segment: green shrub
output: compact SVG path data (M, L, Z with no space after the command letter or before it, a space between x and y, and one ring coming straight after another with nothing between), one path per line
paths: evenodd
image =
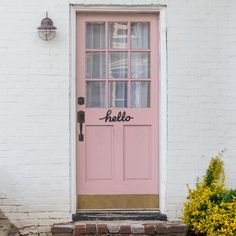
M184 202L183 220L189 227L193 231L198 235L215 236L236 236L236 190L228 189L224 186L224 177L223 162L220 158L220 156L212 157L210 164L204 177L203 178L202 182L197 182L195 189L189 189L188 201Z

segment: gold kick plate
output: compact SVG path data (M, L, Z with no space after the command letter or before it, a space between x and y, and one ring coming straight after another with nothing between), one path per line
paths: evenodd
M144 195L140 194L133 194L131 195L77 195L77 209L81 210L82 209L158 209L159 207L159 195L151 194Z

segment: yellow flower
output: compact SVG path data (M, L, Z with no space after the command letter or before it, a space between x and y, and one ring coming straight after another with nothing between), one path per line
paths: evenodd
M208 236L236 236L236 190L230 190L224 187L224 180L223 161L217 156L212 159L205 175L202 182L198 181L196 185L196 189L191 189L188 187L189 192L188 199L184 204L183 216L183 220L189 227L195 231L202 233Z

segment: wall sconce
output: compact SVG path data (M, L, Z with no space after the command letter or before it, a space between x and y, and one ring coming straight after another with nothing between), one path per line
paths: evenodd
M56 29L57 29L54 25L53 27L53 22L49 17L48 19L48 14L46 11L46 17L42 19L41 24L42 25L37 28L38 29L38 33L39 37L43 40L48 41L54 38L56 34Z

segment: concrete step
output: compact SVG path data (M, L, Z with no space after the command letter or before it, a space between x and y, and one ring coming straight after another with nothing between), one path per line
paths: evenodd
M75 221L102 220L106 221L106 220L110 221L119 220L153 220L166 221L168 217L164 214L163 214L158 210L151 210L147 211L139 210L111 210L106 210L92 211L94 210L87 211L89 210L85 211L79 210L81 211L77 211L77 213L72 216L73 221Z
M115 220L117 221L89 221L73 222L65 224L57 224L53 225L52 230L52 236L79 236L81 235L86 236L91 235L89 236L95 235L99 236L100 235L123 236L127 235L146 235L169 236L187 236L187 226L183 223L179 221L121 221Z

